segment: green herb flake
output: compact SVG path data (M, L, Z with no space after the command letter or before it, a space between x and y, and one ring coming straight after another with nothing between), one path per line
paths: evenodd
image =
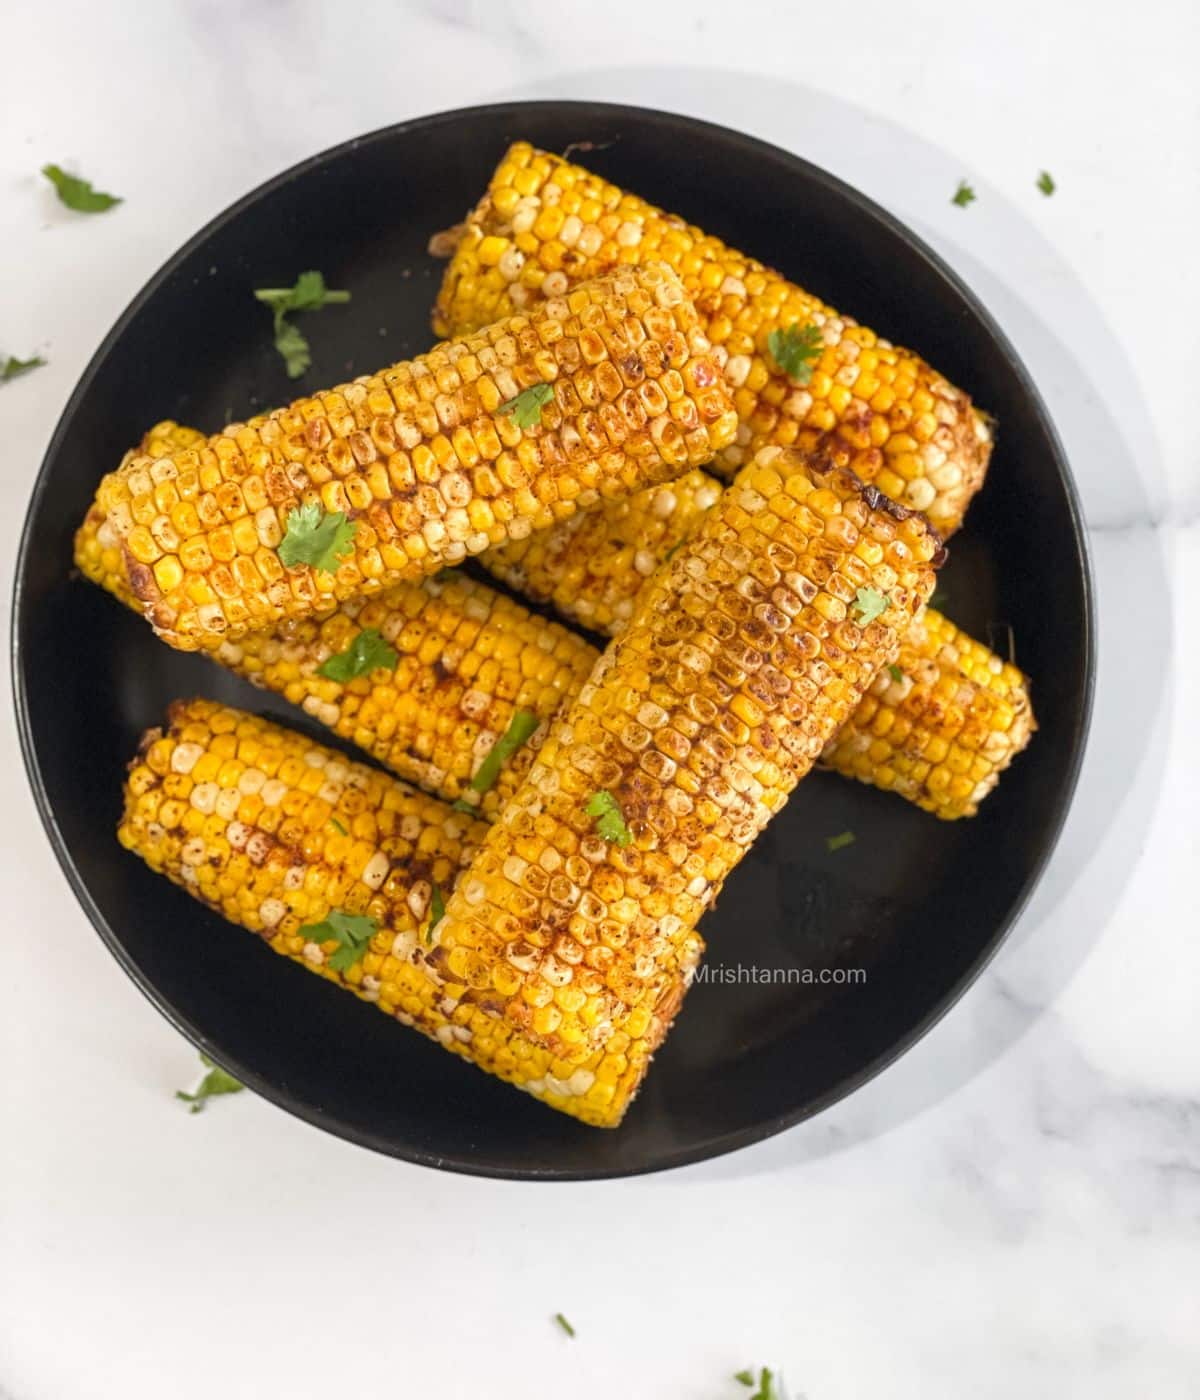
M431 918L425 933L425 943L432 944L434 930L444 917L446 912L444 898L439 886L435 883L432 887L430 907Z
M200 1058L206 1072L195 1092L176 1091L175 1098L189 1104L191 1114L201 1112L209 1098L219 1095L241 1092L245 1086L216 1065L205 1055L201 1053Z
M286 318L289 313L315 311L332 304L346 304L351 298L349 291L328 289L320 272L311 270L302 273L291 288L264 288L255 290L254 298L273 309L275 347L283 359L288 377L294 379L303 375L311 365L311 353L307 338Z
M977 198L972 186L965 180L960 180L950 202L959 208L965 208Z
M1042 170L1036 183L1036 187L1044 196L1048 197L1054 194L1057 187L1055 181L1048 171Z
M514 714L506 731L495 743L470 781L470 787L480 794L488 792L496 781L504 764L524 745L537 729L540 722L537 715L527 709L518 709Z
M551 383L543 382L524 389L513 398L501 404L498 411L502 413L510 413L519 428L526 430L540 424L543 407L554 398L554 390Z
M934 590L928 601L928 607L940 609L944 607L949 600L949 593L944 589L939 587Z
M328 966L335 971L345 972L360 961L378 927L378 921L369 916L352 914L335 909L322 922L301 927L298 933L308 941L323 945L330 941L336 941L339 945L327 958Z
M357 532L357 524L348 520L343 512L325 513L318 503L313 502L290 510L288 515L286 533L277 551L281 562L288 568L309 565L323 572L335 573L339 562L351 552L353 540Z
M771 355L778 367L793 381L802 385L810 382L815 365L824 347L823 333L819 327L811 323L801 326L797 322L784 329L773 329L768 336L768 347Z
M330 825L343 837L348 835L347 829L337 817L330 817Z
M574 1338L576 1335L575 1329L562 1313L555 1313L554 1320L561 1329L569 1338Z
M608 790L600 790L590 798L584 810L587 815L594 818L597 834L604 840L622 847L629 845L633 839L632 834L626 824L618 802Z
M778 1376L778 1386L776 1382L776 1376L769 1368L763 1367L760 1372L758 1383L758 1388L748 1400L786 1400L782 1375Z
M680 539L670 548L664 556L662 562L665 564L672 560L682 547L685 539Z
M850 608L854 620L860 627L865 627L882 615L891 604L888 596L871 587L860 587L856 592L855 599Z
M744 1369L734 1374L733 1379L746 1387L752 1387L756 1384L753 1372L749 1369Z
M889 674L892 680L899 683L903 678L903 672L900 666L895 663L890 663L887 668Z
M14 356L9 356L0 363L0 382L6 383L47 364L43 358L36 355L27 360L22 360Z
M60 202L74 211L84 213L96 213L103 212L122 202L121 198L95 190L89 181L67 173L54 163L43 166L41 172L54 186Z
M317 669L317 674L342 684L368 674L377 669L394 670L399 660L398 653L383 637L378 628L365 628L357 634L351 643L343 652L330 656Z
M452 805L452 810L474 816L478 815L478 807L463 798L458 798Z
M853 832L848 830L826 839L827 850L832 853L854 844L856 837Z

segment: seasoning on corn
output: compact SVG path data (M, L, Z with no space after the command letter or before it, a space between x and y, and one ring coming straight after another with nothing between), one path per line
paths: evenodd
M652 1047L664 1037L700 953L695 926L730 872L848 716L931 591L944 550L927 523L823 457L775 449L760 452L642 593L628 627L603 655L574 703L557 716L525 780L502 809L439 923L430 960L451 1004L487 1009L569 1064L592 1054L610 1038L616 1017L632 1019ZM872 587L889 599L883 615L860 627L849 614L857 589ZM625 845L596 830L595 795L605 793L632 839Z
M822 756L822 765L900 796L944 820L973 816L1012 759L1026 747L1036 727L1026 679L1019 669L961 631L945 617L929 607L905 632L896 663L878 674L847 724L831 739Z
M987 418L973 410L969 398L911 352L894 346L751 258L577 165L518 141L503 156L481 201L468 215L444 277L433 322L438 334L456 333L560 296L577 282L617 267L659 258L675 268L696 305L709 339L726 358L725 369L741 424L736 442L717 455L716 468L727 476L764 445L815 447L821 434L834 430L852 450L851 469L897 501L923 512L944 535L957 528L969 501L982 484L993 439Z
M282 621L330 611L346 599L428 573L597 503L672 477L700 464L731 441L737 424L718 362L674 271L656 262L619 270L419 357L215 434L203 444L161 457L137 456L103 480L98 495L133 594L161 638L182 649L208 648ZM503 406L522 390L544 382L554 386L535 426L524 429ZM328 548L298 548L300 532Z
M563 1062L478 1006L451 1007L428 969L422 925L437 914L437 891L451 891L486 830L482 821L454 814L446 804L272 723L204 699L172 705L167 728L147 732L128 772L119 841L155 870L289 958L435 1040L445 1048L558 1109L596 1127L617 1126L650 1061L650 1050L631 1016L617 1022L609 1045L580 1064ZM313 935L336 910L377 924L358 957L339 970L330 939ZM335 833L336 813L349 834Z

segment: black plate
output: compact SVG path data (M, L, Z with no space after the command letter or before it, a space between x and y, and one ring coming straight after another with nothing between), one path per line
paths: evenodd
M916 237L860 195L802 159L737 133L679 116L602 104L553 102L476 108L398 125L317 156L262 187L208 225L149 282L101 346L64 412L36 485L21 546L14 607L14 676L23 752L41 814L61 864L97 930L140 988L177 1027L258 1092L313 1123L377 1150L426 1164L502 1177L570 1179L637 1173L702 1159L766 1137L827 1106L868 1079L928 1030L981 970L1026 900L1057 838L1076 778L1089 711L1093 661L1089 573L1074 486L1048 415L1015 352L974 297ZM199 659L174 653L102 592L70 576L71 537L101 477L150 423L168 416L208 429L295 396L270 345L268 317L250 293L316 267L354 300L305 321L316 355L308 383L332 382L427 348L430 307L442 268L425 254L429 233L455 223L480 194L507 142L521 136L555 151L582 140L601 144L581 158L604 174L777 266L836 306L919 351L999 418L1000 434L991 475L943 574L947 612L982 638L990 624L1013 624L1020 663L1032 674L1040 732L975 821L941 824L899 800L824 773L811 776L732 879L705 925L712 967L866 968L866 984L715 983L697 986L622 1129L607 1133L584 1128L481 1074L268 951L121 853L113 838L124 766L143 727L159 722L171 698L201 693L297 722L304 717ZM849 829L857 842L830 855L825 838Z

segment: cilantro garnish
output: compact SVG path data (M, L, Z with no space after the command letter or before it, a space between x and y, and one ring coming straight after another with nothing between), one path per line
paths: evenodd
M366 628L359 632L343 652L330 656L317 669L318 675L338 682L345 683L380 668L394 670L399 660L398 653L388 643L377 628Z
M207 1071L201 1081L195 1092L176 1091L175 1097L179 1100L188 1103L192 1114L202 1111L209 1098L218 1095L235 1093L243 1090L244 1086L230 1075L216 1065L205 1055L201 1053L200 1058Z
M43 358L36 355L27 360L21 360L14 356L9 356L0 363L0 382L7 382L46 364Z
M856 839L855 834L851 831L844 831L844 832L826 839L826 843L828 851L835 852L854 843Z
M754 1373L748 1368L740 1371L734 1374L733 1379L747 1387L751 1387L755 1385Z
M511 413L516 425L525 430L540 424L543 407L554 398L553 385L545 381L523 390L513 398L501 404L498 411L502 413Z
M855 600L849 608L859 626L865 627L880 616L891 605L888 596L871 587L860 587L856 592Z
M478 807L463 798L458 798L452 805L452 810L471 815L478 815Z
M439 886L435 883L432 887L430 907L430 913L431 917L425 933L425 943L430 944L433 940L433 932L445 915L446 911L444 898Z
M608 790L600 790L591 797L585 807L585 814L594 818L597 834L604 840L622 847L630 844L633 839L632 834L626 824L618 802Z
M329 304L343 304L349 301L351 295L348 291L327 289L321 272L309 270L301 274L292 288L266 288L254 290L256 299L272 308L274 320L274 346L284 359L287 376L293 379L300 377L311 365L311 355L307 338L286 317L290 312L318 310Z
M540 722L536 714L528 710L520 709L515 712L505 733L495 743L470 781L470 787L476 792L485 793L494 785L504 764L535 732Z
M972 186L965 180L960 180L950 203L964 209L977 198Z
M796 383L807 384L811 379L815 363L824 348L822 330L813 323L802 326L794 323L785 329L773 329L768 336L768 347L771 355L778 367Z
M575 1329L561 1312L555 1314L554 1320L558 1325L569 1337L574 1338L576 1335Z
M299 931L306 940L320 944L336 939L339 946L328 958L329 968L343 973L360 961L378 927L378 921L369 916L352 914L334 910L320 923L302 926Z
M903 672L900 666L894 662L888 665L887 669L892 680L898 682L903 679Z
M55 164L48 164L40 171L54 186L60 202L74 211L85 213L103 212L122 202L121 198L94 190L90 182L79 177L68 174Z
M1048 197L1054 194L1056 189L1056 182L1048 171L1042 170L1035 185L1043 195Z
M351 552L353 540L357 531L357 524L348 520L343 512L325 513L319 503L311 502L289 511L286 533L277 551L282 563L289 568L307 564L323 572L335 572L339 562Z
M347 829L339 819L335 817L330 817L330 823L339 834L343 836L349 835Z
M777 1378L770 1369L763 1367L759 1373L758 1387L748 1400L786 1400L786 1393L783 1387L782 1374ZM735 1379L748 1387L755 1384L752 1372L744 1371L736 1374Z

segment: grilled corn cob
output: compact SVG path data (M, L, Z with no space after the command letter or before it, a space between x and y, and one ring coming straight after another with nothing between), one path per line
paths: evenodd
M650 258L664 260L676 269L695 302L710 340L723 354L741 426L736 442L717 456L717 467L728 475L764 444L813 448L819 435L834 429L853 450L852 469L897 501L923 512L944 535L957 528L968 503L983 481L993 437L986 418L973 410L969 399L911 352L895 347L764 266L584 169L519 141L506 151L481 202L468 214L443 282L433 321L439 335L461 331L557 296L580 279ZM795 378L783 372L769 343L771 335L791 336L810 328L816 344L805 348Z
M666 1032L700 952L695 925L729 873L856 705L931 590L943 550L927 523L822 458L774 448L761 451L641 594L629 626L604 654L575 703L556 719L525 780L496 820L437 926L432 963L451 1003L487 1008L567 1062L590 1056L621 1016L654 1046Z
M149 730L130 766L118 838L126 849L234 923L255 932L272 948L439 1042L442 1046L554 1107L595 1126L616 1127L649 1062L650 1050L618 1024L608 1045L581 1065L563 1062L478 1006L451 1007L426 969L433 890L448 895L486 830L484 823L279 726L204 699L173 705L166 730ZM333 912L369 918L377 925L358 958L345 967L340 939L317 936Z
M716 479L697 469L665 485L645 489L619 501L608 503L520 540L497 546L480 556L480 563L493 575L535 602L551 604L560 615L605 635L616 635L632 616L635 598L651 573L676 548L703 513L715 503L723 488Z
M76 565L84 576L107 590L127 606L140 611L140 605L129 585L119 538L107 523L107 513L95 499L75 536L74 555ZM126 452L120 464L120 470L139 457L157 458L199 447L205 441L205 435L196 429L180 425L172 420L164 420L151 427L136 447Z
M900 795L944 820L972 816L1014 757L1026 746L1036 727L1025 678L1016 666L1003 660L931 608L906 631L894 668L881 670L849 721L827 745L821 762L838 772Z
M676 275L661 262L621 270L425 355L217 434L201 446L163 457L139 456L105 479L97 497L124 558L129 588L160 636L182 649L208 648L287 618L329 611L341 600L424 574L594 504L696 467L731 440L736 422L718 365Z
M576 694L594 664L595 649L567 629L530 614L523 606L452 570L446 577L395 585L367 599L347 600L328 619L287 620L272 630L221 644L213 658L259 685L278 693L400 775L451 801L459 799L492 816L510 795L529 766L543 726L564 697ZM321 673L331 657L347 656L359 637L374 631L395 654L348 681ZM492 782L483 787L481 772L495 745L527 716L538 726L500 766Z

